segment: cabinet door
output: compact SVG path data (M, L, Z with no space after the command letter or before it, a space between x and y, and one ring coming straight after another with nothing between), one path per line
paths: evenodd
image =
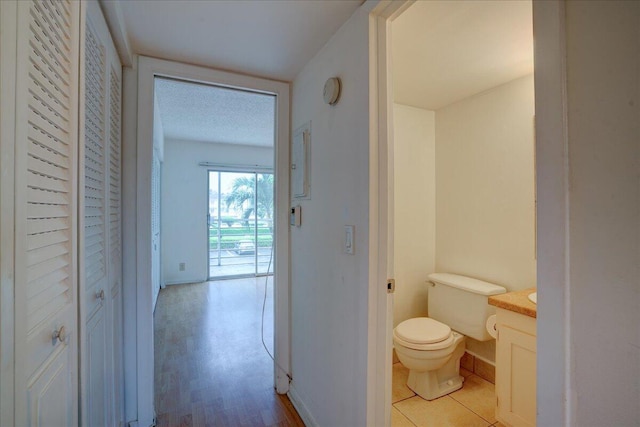
M536 337L507 327L503 326L499 330L499 337L496 349L496 365L497 369L496 382L496 392L498 400L497 415L500 421L512 426L536 426Z
M77 110L79 23L79 2L61 0L56 2L28 1L17 2L16 17L17 44L16 65L14 173L15 181L15 233L14 237L15 265L14 287L15 293L15 425L27 426L64 425L77 425L78 401L77 320L77 160L78 134Z

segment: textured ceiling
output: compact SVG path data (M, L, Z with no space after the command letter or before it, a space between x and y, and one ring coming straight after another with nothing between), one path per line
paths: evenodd
M155 92L165 138L247 145L273 147L274 142L275 96L200 84L167 79L155 78Z
M404 104L434 110L518 78L533 73L533 49L532 4L530 0L478 1L417 1L393 22L392 46L393 64L394 101Z
M134 52L139 54L218 68L287 81L292 81L302 68L319 50L361 4L363 0L219 0L215 1L177 0L152 1L144 0L128 0L120 3L126 29Z

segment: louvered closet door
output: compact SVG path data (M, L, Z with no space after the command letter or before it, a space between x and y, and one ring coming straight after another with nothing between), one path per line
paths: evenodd
M85 348L82 354L82 365L84 369L82 392L83 400L84 424L93 426L107 425L108 398L106 372L107 333L106 304L107 281L106 216L106 140L105 105L107 84L104 70L106 66L106 49L99 39L91 17L87 14L84 43L84 130L83 161L84 165L83 194L83 218L81 256L81 287L83 291L82 312L84 323Z
M120 421L124 421L124 391L123 328L122 253L121 235L122 231L121 218L121 122L122 118L121 107L122 67L113 49L109 64L109 125L110 129L109 138L109 218L109 250L108 269L111 306L110 316L112 327L112 333L110 337L110 364L109 369L113 376L109 392L110 396L111 410L114 416L112 425L118 426Z
M84 61L81 90L81 141L82 201L80 218L82 222L80 228L81 313L84 341L81 351L81 364L83 371L81 387L83 423L92 426L104 426L117 425L122 421L122 318L120 212L120 92L121 68L109 33L98 4L92 1L86 3L82 57Z
M17 21L18 35L16 90L15 199L15 424L22 426L65 426L78 424L77 389L77 266L76 262L77 212L77 110L79 23L79 3L66 0L54 1L18 1Z

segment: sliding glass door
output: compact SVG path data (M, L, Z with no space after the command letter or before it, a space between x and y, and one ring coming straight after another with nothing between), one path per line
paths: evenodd
M209 273L210 279L273 274L273 243L274 181L272 173L252 172L209 171L209 194L208 199Z

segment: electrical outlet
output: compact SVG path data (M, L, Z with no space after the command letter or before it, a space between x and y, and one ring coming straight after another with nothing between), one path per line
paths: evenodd
M182 262L180 263L179 264L179 271L185 271L186 265L186 263Z

